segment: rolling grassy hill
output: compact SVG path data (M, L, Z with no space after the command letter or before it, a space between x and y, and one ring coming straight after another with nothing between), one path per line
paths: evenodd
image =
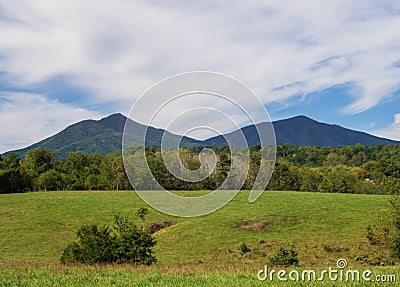
M388 196L345 194L282 192L266 191L259 200L251 204L247 202L248 192L243 190L225 207L209 215L195 218L175 218L151 209L146 220L147 224L169 219L177 224L154 233L157 243L155 254L158 259L157 265L149 268L111 267L63 267L57 264L65 246L74 239L77 228L87 223L112 223L113 216L119 213L133 218L137 208L147 206L133 191L98 191L76 192L42 192L0 195L0 277L9 281L16 280L18 274L32 284L34 278L43 285L63 286L60 282L90 282L85 280L98 278L98 286L108 285L113 275L116 282L131 280L137 286L153 286L154 282L167 286L185 286L194 282L203 283L195 286L205 286L214 280L220 284L215 286L258 286L255 273L268 262L268 256L273 255L280 246L295 246L299 254L300 268L322 268L335 265L338 258L346 258L351 267L368 268L355 258L367 255L373 257L382 252L371 247L365 237L367 226L378 222L378 216L388 213ZM239 245L244 241L252 251L245 256L240 254ZM378 273L386 272L400 274L395 267L387 269L375 269ZM204 191L179 193L192 196L202 195ZM40 275L32 278L22 272L29 272ZM299 285L268 285L264 282L261 286L303 286Z

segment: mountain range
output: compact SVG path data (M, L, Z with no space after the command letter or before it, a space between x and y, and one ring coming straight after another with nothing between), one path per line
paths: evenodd
M15 152L19 157L23 158L28 150L36 148L40 148L57 151L57 156L64 159L70 151L81 151L85 153L97 153L103 155L115 152L121 152L122 134L127 120L131 130L131 142L140 144L141 140L141 136L147 127L130 119L119 113L115 113L100 120L85 120L71 125L54 135L25 148L12 151L5 153ZM400 142L388 139L377 137L366 133L347 129L337 125L333 125L319 122L304 116L298 116L287 119L279 120L272 123L275 131L277 145L290 144L296 144L300 146L331 146L335 147L360 144L369 146L395 144L400 146ZM243 132L249 146L254 146L260 144L257 129L257 125L250 125L227 134L213 137L203 141L194 139L189 137L182 137L181 145L186 147L201 146L223 146L228 144L225 139L235 138ZM148 127L146 139L146 145L155 145L159 146L164 132L170 137L177 139L181 137L158 128Z

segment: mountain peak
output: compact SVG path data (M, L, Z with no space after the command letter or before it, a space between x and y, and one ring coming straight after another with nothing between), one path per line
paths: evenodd
M315 122L319 123L317 121L311 118L304 115L298 115L285 119L279 120L282 121L294 121L311 122Z
M98 121L99 124L106 128L111 129L118 132L122 132L124 128L125 123L127 119L127 117L126 117L120 113L115 113L106 117L105 117Z
M112 120L112 121L119 120L124 120L124 122L127 118L127 117L120 113L114 113L99 120L99 122L109 121Z
M305 120L316 121L312 119L311 118L304 115L298 115L291 118L296 119L301 119Z

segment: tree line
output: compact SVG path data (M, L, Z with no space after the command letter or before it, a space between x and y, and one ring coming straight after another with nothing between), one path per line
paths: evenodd
M79 151L69 153L67 159L57 159L55 152L37 148L28 151L23 161L14 153L10 153L6 158L0 158L0 193L5 193L22 192L44 190L92 190L96 189L105 190L131 189L131 186L126 176L122 158L122 156L116 153L103 156L96 154L84 154Z
M392 145L376 146L315 147L291 145L277 146L276 162L273 174L267 189L272 190L285 190L327 192L384 194L398 194L400 189L400 146ZM57 159L55 152L41 149L29 150L23 160L14 153L10 153L7 157L0 157L0 193L22 192L44 190L124 190L132 188L125 171L122 154L115 153L103 156L96 154L84 154L78 151L69 153L67 159ZM224 181L230 172L231 164L231 150L227 147L211 147L217 156L217 164L211 175L201 181L193 183L181 180L173 176L164 164L161 152L156 146L145 148L147 163L158 182L165 188L171 190L188 190L203 189L212 190L218 188ZM249 148L250 168L242 189L251 189L259 169L262 149L258 146ZM194 170L200 167L199 154L201 147L190 148L183 148L179 150L180 159L186 168ZM142 179L138 176L142 188L154 189L153 182L147 181L144 174ZM135 160L135 155L144 151L138 148L132 148L127 156L128 160ZM135 174L140 174L141 170L134 170Z

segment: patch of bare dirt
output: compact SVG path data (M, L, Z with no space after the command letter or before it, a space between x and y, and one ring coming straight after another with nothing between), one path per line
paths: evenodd
M168 227L176 224L176 222L171 221L167 219L165 219L159 222L153 223L149 228L149 233L153 234L154 233L160 230L164 229Z
M271 215L266 215L261 218L255 218L242 220L242 221L235 225L235 227L240 229L249 231L258 232L265 230L274 226L274 225L285 224L295 223L299 221L297 217L295 216L280 215L274 214L269 214Z

